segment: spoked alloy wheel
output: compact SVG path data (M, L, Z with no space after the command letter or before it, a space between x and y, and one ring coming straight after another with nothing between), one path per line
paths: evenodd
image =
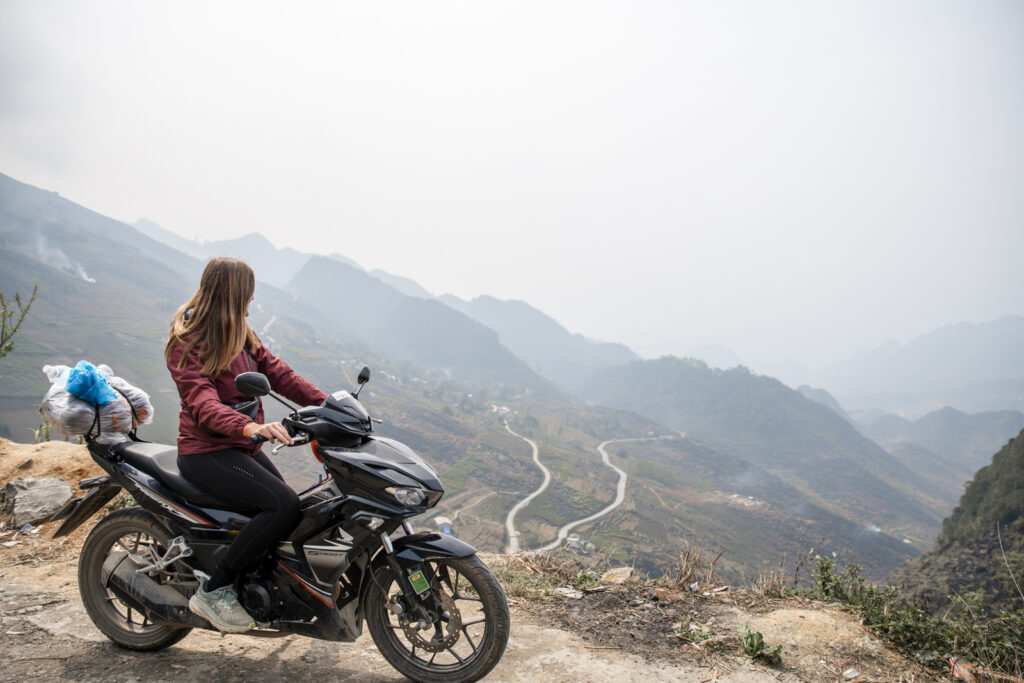
M102 520L90 533L83 546L78 569L79 590L85 608L93 622L110 640L123 647L135 650L159 650L177 643L189 633L191 628L175 628L149 620L145 615L124 602L102 582L102 566L112 553L126 553L145 563L153 562L163 556L170 542L168 534L150 514L139 508L128 508L113 513ZM155 581L174 585L185 594L195 589L197 582L180 561L151 576Z
M434 623L421 624L404 609L398 615L396 606L405 603L401 591L390 568L378 569L375 583L368 590L365 607L368 627L376 645L386 659L401 673L416 681L445 682L475 681L487 674L499 661L505 649L509 633L509 613L504 593L489 569L476 555L464 558L447 558L425 562L423 569L437 606Z

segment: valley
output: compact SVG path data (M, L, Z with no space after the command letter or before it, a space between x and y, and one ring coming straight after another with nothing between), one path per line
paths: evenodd
M942 452L947 474L918 448L936 448L931 423L886 442L887 453L843 416L772 379L741 369L721 371L680 359L641 360L625 346L587 341L526 304L483 297L470 302L439 297L387 273L369 273L341 255L319 256L275 248L258 235L207 247L243 254L257 266L258 286L249 322L269 346L299 372L328 391L352 387L360 366L371 366L374 378L362 398L373 416L383 420L377 432L408 444L438 468L447 495L420 523L434 528L434 517L449 517L454 533L486 551L537 549L559 546L573 533L582 547L657 573L671 569L681 548L693 546L721 556L724 576L753 576L780 563L793 565L809 548L826 548L859 561L877 578L929 546L957 496L954 472L969 471ZM47 386L39 367L47 363L103 362L152 395L157 419L143 430L143 438L165 443L174 441L178 399L162 361L163 342L171 312L187 297L209 251L179 250L152 228L143 233L45 192L0 176L0 291L24 291L41 282L41 296L20 334L18 352L0 360L0 434L31 441L40 424L35 407ZM295 489L302 490L318 477L316 462L300 449L287 449L277 457ZM977 423L979 434L1005 432L1016 418ZM968 439L973 464L994 440ZM64 260L47 260L40 246L62 250Z

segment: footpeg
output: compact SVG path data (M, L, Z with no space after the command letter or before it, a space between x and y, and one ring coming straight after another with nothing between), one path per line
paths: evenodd
M175 562L181 559L192 556L193 552L191 548L187 544L183 536L179 536L172 540L167 550L161 558L149 565L136 569L136 573L151 573L161 571Z

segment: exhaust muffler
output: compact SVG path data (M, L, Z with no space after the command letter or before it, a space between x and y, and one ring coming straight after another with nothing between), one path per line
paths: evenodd
M172 587L159 583L146 574L138 571L139 567L131 559L128 553L119 552L110 554L102 566L101 576L104 583L117 597L130 606L144 614L152 621L175 627L191 627L210 629L210 623L189 611L187 598Z

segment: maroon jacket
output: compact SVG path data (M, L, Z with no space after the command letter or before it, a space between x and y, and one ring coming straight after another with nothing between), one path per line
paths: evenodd
M233 360L227 370L213 378L199 374L203 362L194 348L182 368L177 369L184 348L179 345L172 351L167 365L180 394L182 405L179 416L178 455L196 454L231 448L239 449L253 454L260 450L262 444L252 444L242 431L251 419L227 406L251 398L239 392L234 385L234 379L237 374L250 371L249 361L244 350ZM252 355L253 369L266 375L273 390L301 406L322 404L326 399L326 394L297 374L283 361L275 356L261 343ZM204 431L203 426L227 436L217 438ZM263 423L264 415L261 405L256 422Z

